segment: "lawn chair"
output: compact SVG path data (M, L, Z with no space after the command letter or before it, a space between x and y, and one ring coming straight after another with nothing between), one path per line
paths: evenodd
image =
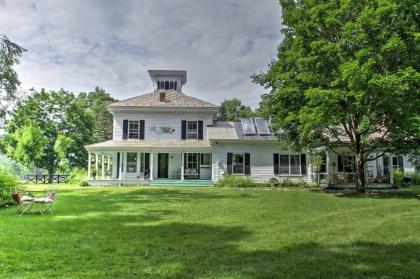
M55 202L56 196L56 192L54 191L50 191L52 192L48 192L46 196L42 198L35 198L33 201L35 204L39 206L39 212L42 214L49 212L51 214L55 213L54 212L53 207Z
M18 206L17 212L15 213L22 215L26 213L30 213L33 206L34 205L33 198L25 196L21 193L13 193L12 195L12 199L15 201Z

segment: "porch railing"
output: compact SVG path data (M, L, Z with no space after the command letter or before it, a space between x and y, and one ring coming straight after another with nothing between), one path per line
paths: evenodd
M335 185L348 184L356 184L356 173L338 172L333 173L311 173L312 181L322 184L331 184ZM390 179L389 175L374 175L373 172L367 171L365 174L365 180L367 184L390 184Z

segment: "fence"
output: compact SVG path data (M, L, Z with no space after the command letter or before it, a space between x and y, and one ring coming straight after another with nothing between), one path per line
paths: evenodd
M65 183L67 180L69 176L70 175L62 175L56 174L58 175L52 175L51 178L51 182L49 179L49 175L25 175L24 177L25 183L41 183L45 184L50 183Z

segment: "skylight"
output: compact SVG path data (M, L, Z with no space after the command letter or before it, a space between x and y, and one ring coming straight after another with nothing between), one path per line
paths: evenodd
M266 135L270 134L270 130L268 125L267 120L258 118L255 118L255 122L258 134Z
M241 121L244 133L247 134L255 134L256 132L254 124L252 118L241 118Z

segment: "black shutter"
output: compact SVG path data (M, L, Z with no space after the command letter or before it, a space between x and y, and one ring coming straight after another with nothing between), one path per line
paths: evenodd
M249 175L251 174L250 159L250 153L245 153L245 175Z
M186 168L187 170L187 157L188 153L184 153L184 173Z
M123 129L122 138L123 140L127 140L128 136L128 120L123 120Z
M307 173L306 162L306 154L301 154L301 174L305 174Z
M383 155L383 165L384 175L388 176L389 174L389 157L385 155L384 157Z
M404 171L404 169L403 156L398 156L398 162L399 168L403 173Z
M120 152L117 152L117 178L119 178L120 174Z
M233 158L232 153L227 153L227 172L228 174L232 174L233 171L232 166L232 160Z
M198 140L203 140L203 122L204 121L200 120L198 122Z
M149 176L150 172L150 153L145 153L145 159L144 174L145 177Z
M280 173L279 168L279 155L278 153L274 153L273 156L273 162L274 170L274 174L277 175Z
M139 140L144 140L145 132L145 120L140 120L140 127L139 136Z
M343 160L342 156L338 155L338 172L343 172Z
M186 120L182 120L181 125L181 138L182 140L186 140L186 130L187 122Z

